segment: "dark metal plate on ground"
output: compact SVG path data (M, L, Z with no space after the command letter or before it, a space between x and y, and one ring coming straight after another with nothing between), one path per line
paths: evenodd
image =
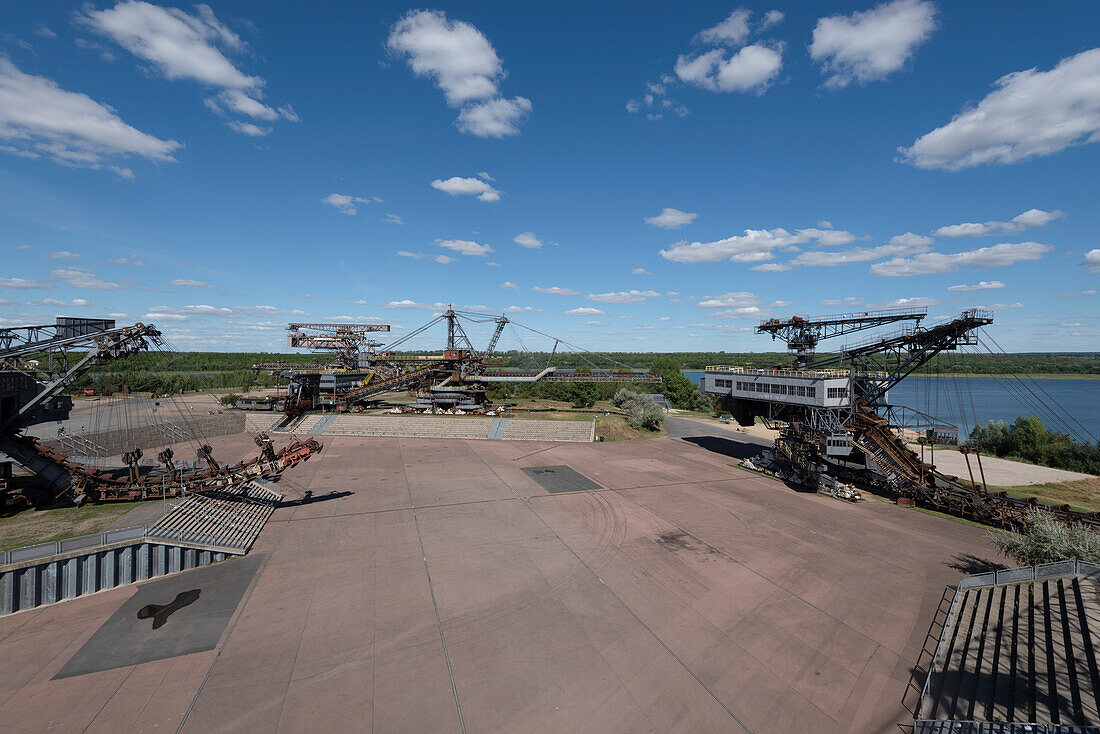
M582 491L601 489L601 486L566 465L557 465L553 466L531 467L521 469L546 490L552 493L558 493Z
M263 559L263 555L250 555L187 571L143 584L92 636L53 678L58 679L210 650L215 647Z

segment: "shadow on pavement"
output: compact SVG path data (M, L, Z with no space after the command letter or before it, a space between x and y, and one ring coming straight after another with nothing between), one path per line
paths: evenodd
M963 555L957 555L950 561L944 562L947 566L968 575L984 573L1001 570L1005 570L1008 567L1001 563L980 558L971 554L965 554Z
M282 501L277 504L278 508L301 506L349 496L355 493L351 491L333 491L320 495L314 495L311 490L306 490L302 498L291 500L286 500Z
M759 455L766 447L756 444L736 441L715 436L692 436L690 437L681 437L681 440L694 444L706 450L739 460Z

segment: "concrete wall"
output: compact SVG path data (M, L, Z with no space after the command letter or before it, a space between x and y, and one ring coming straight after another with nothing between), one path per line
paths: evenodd
M107 450L107 456L116 456L136 448L145 449L159 448L172 444L209 437L239 433L245 431L245 415L240 412L228 412L221 414L195 416L186 420L178 419L171 422L186 433L186 437L182 437L176 432L159 425L148 425L127 429L117 429L95 433L76 434L81 438ZM85 452L52 438L45 443L65 453L84 455Z
M154 542L143 539L128 543L121 543L109 548L93 548L79 553L67 554L0 568L0 616L57 602L223 560L227 557L225 553Z

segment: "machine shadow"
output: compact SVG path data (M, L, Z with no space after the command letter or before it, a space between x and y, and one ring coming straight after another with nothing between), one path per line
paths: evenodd
M346 490L342 491L333 491L320 495L314 495L312 490L306 490L302 498L291 500L285 500L278 503L276 507L280 508L302 506L325 501L342 498L354 494L354 492Z
M739 460L758 456L766 448L760 445L746 442L740 442L716 436L704 435L705 436L681 437L681 440L694 444L706 450Z

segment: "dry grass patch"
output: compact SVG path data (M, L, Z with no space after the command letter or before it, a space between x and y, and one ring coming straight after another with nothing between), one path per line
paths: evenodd
M611 414L598 417L596 423L596 435L602 437L604 441L618 441L654 438L668 434L664 427L656 431L651 431L643 429L636 429L631 426L624 415Z
M990 487L990 491L1005 491L1014 496L1021 497L1037 497L1040 501L1054 505L1068 504L1075 509L1091 512L1100 512L1100 477L1081 480L1010 487Z
M100 505L89 504L82 507L69 507L38 511L26 510L10 517L0 518L0 550L5 550L99 532L119 517L143 503L112 503Z

